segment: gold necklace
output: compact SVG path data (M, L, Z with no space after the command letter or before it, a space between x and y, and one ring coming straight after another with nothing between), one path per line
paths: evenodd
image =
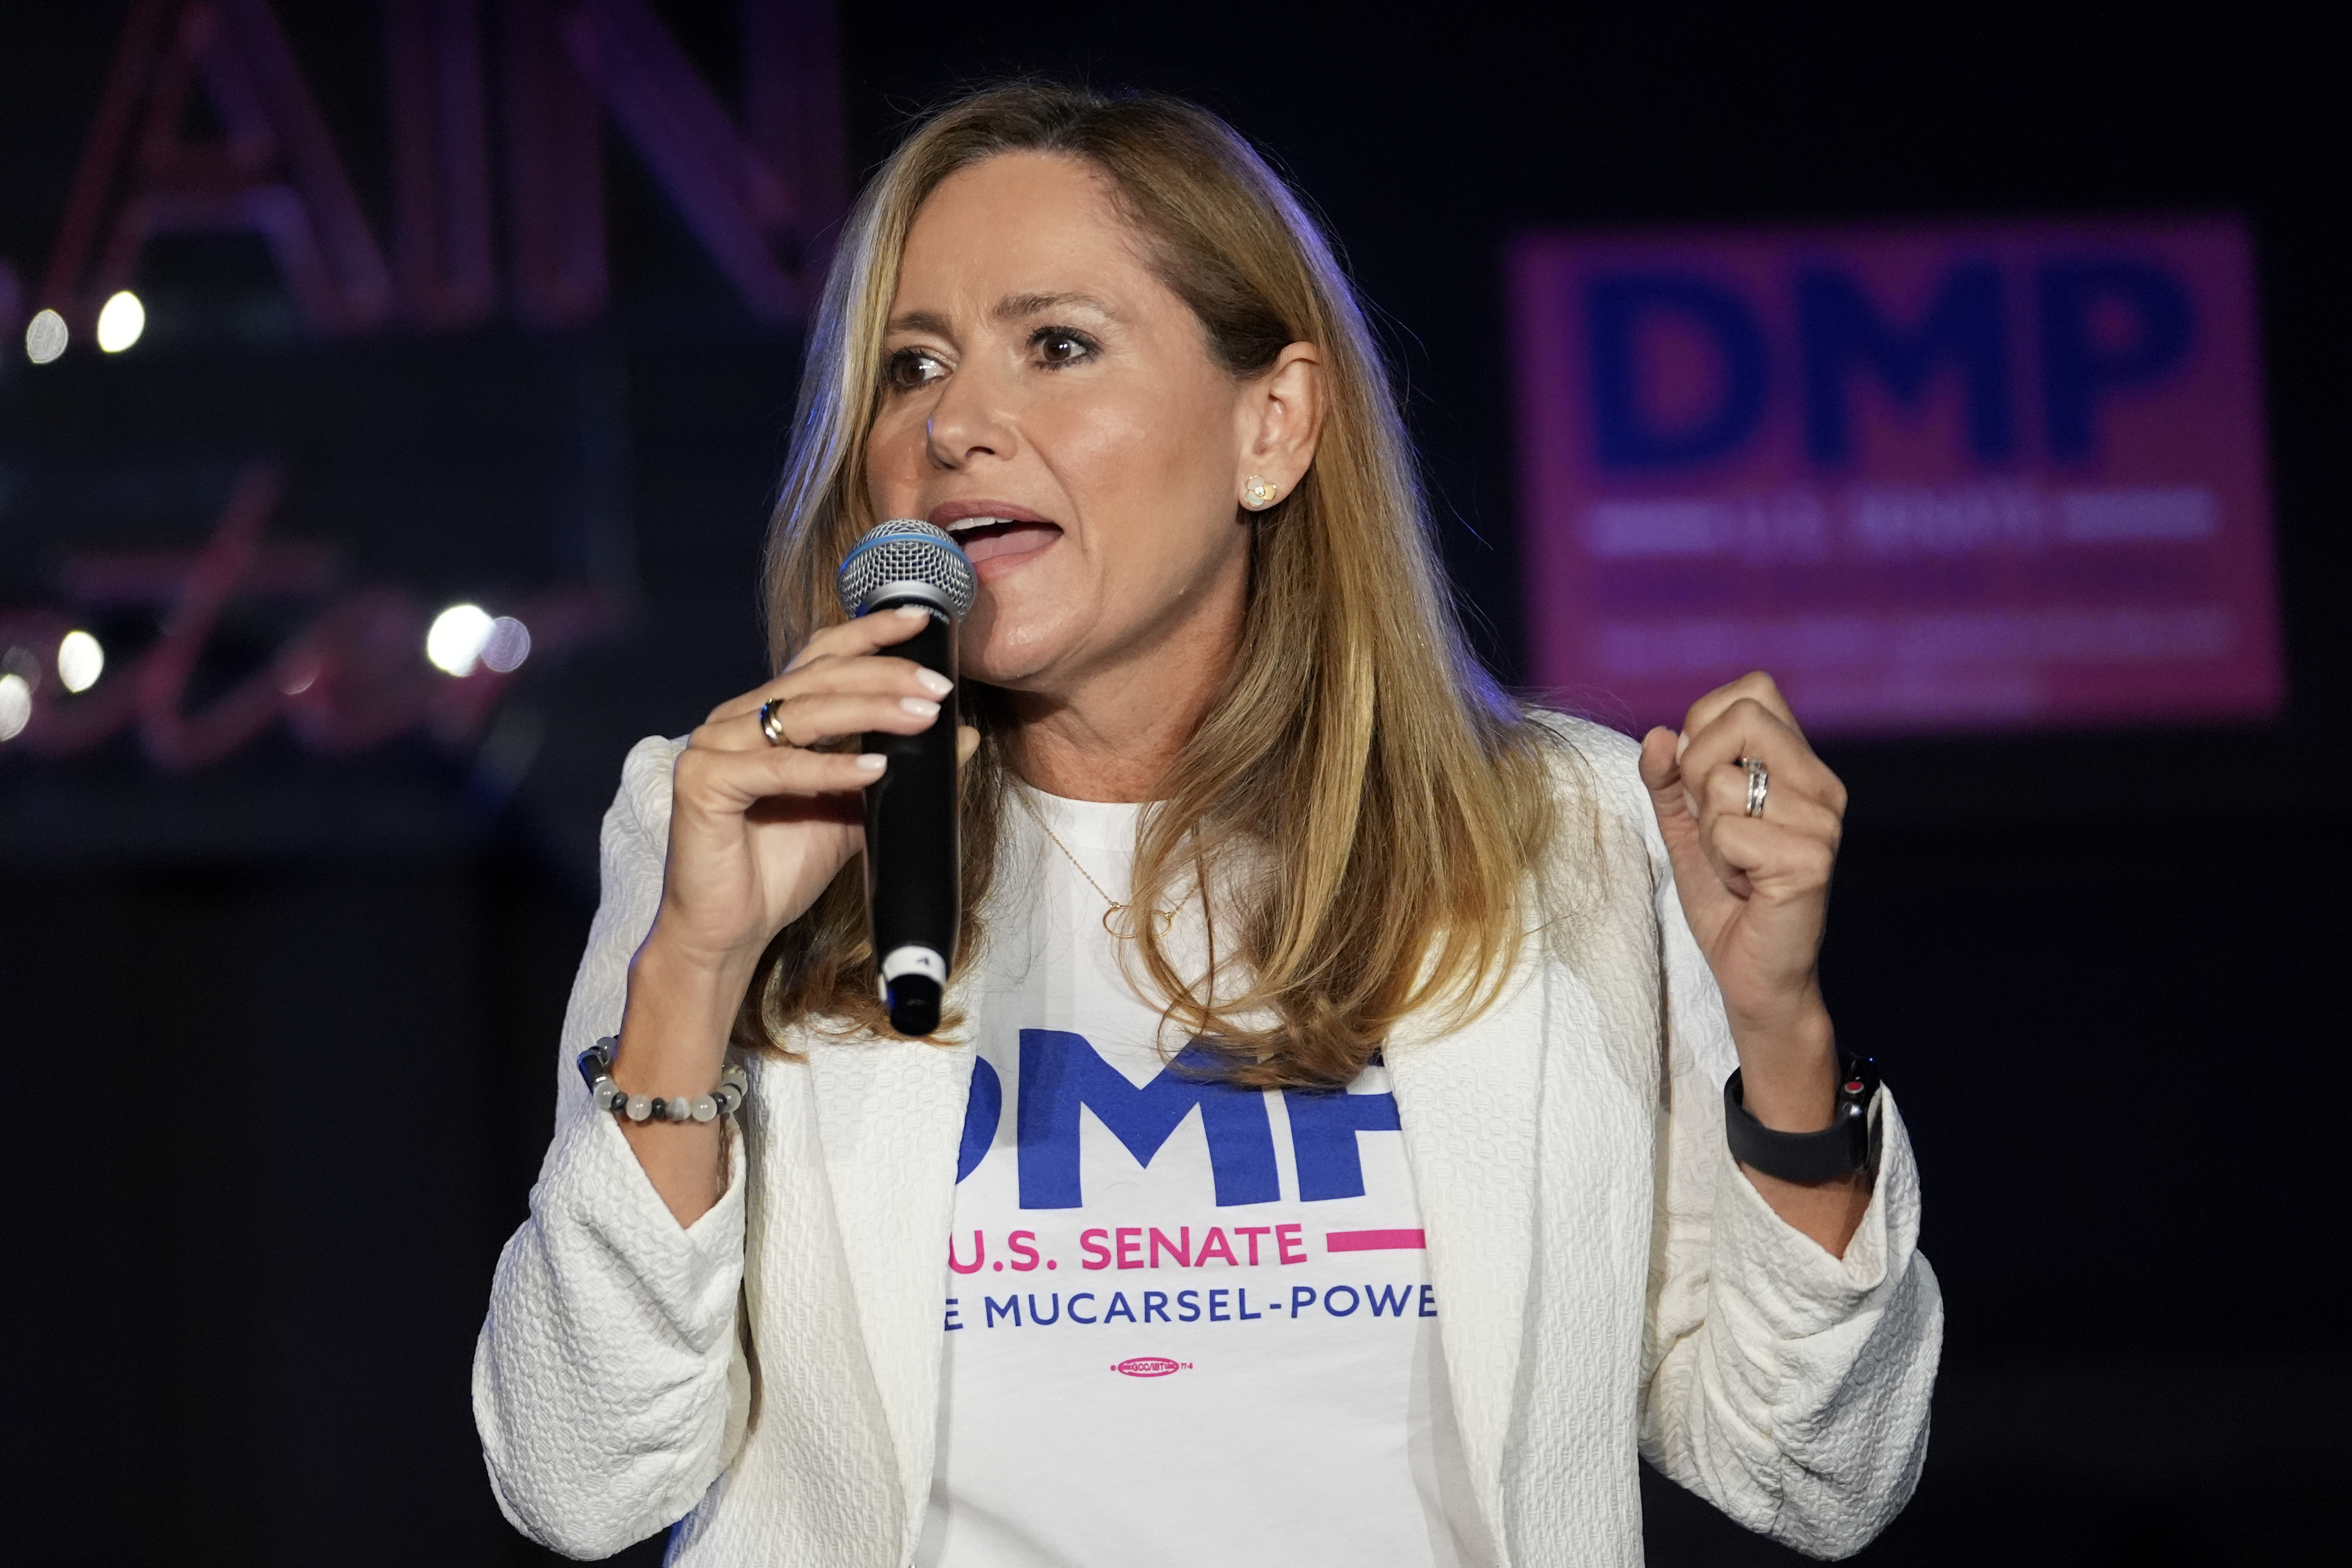
M1024 808L1041 829L1108 906L1101 919L1106 932L1116 940L1133 940L1132 936L1113 925L1114 917L1123 917L1131 905L1114 900L1045 820L1023 790L1020 795ZM1174 920L1189 901L1194 889L1189 889L1174 909L1152 911L1159 917L1163 938L1171 928Z

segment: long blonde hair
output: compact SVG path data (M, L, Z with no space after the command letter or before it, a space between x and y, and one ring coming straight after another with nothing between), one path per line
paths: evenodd
M846 224L812 330L793 444L771 531L766 574L771 648L779 669L815 630L840 620L834 568L857 535L873 523L864 477L866 437L880 402L884 331L907 233L922 201L953 173L1008 151L1051 153L1092 163L1149 244L1157 272L1202 321L1213 355L1238 379L1264 372L1293 341L1319 348L1328 401L1318 449L1305 479L1255 521L1244 628L1232 668L1140 822L1130 897L1139 909L1161 907L1179 879L1219 888L1220 973L1213 983L1178 973L1148 920L1134 933L1133 961L1176 1025L1223 1055L1233 1080L1258 1087L1342 1085L1357 1075L1399 1018L1433 1005L1465 1018L1490 1001L1530 924L1525 882L1555 832L1545 731L1497 688L1465 647L1430 545L1423 492L1379 349L1332 248L1293 192L1236 132L1205 110L1165 96L1119 96L1024 79L972 92L924 119L870 182ZM739 1044L776 1045L795 1024L880 1027L858 868L855 863L770 948L737 1024ZM984 737L962 783L964 957L978 950L1013 775L1003 758L1002 695L967 680L964 710Z

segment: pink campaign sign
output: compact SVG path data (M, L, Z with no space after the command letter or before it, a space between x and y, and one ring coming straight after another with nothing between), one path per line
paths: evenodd
M1770 669L1810 729L1851 733L2267 718L2282 696L2250 247L2242 226L2226 217L1525 237L1512 247L1531 675L1572 707L1639 725L1676 722L1695 696L1750 668Z

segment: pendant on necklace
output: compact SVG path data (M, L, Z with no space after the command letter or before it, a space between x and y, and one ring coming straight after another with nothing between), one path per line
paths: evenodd
M1123 925L1126 913L1132 906L1129 904L1112 904L1107 908L1102 917L1102 923L1108 934L1118 941L1132 940L1131 936L1113 923L1115 916ZM1160 928L1160 935L1164 938L1171 929L1178 910L1153 910L1159 918Z

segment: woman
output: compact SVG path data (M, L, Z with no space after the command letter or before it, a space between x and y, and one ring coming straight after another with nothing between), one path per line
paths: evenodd
M779 676L714 711L687 742L641 742L604 828L604 897L566 1023L557 1132L525 1224L503 1255L476 1366L477 1415L501 1506L530 1534L576 1555L601 1555L677 1521L672 1560L692 1563L1582 1563L1640 1560L1636 1451L1753 1528L1823 1556L1857 1549L1901 1506L1918 1470L1940 1324L1907 1142L1889 1102L1841 1070L1813 970L1844 795L1761 675L1714 692L1643 742L1514 704L1469 658L1447 610L1394 404L1349 288L1296 198L1233 132L1187 104L1020 84L969 97L915 130L850 220L816 325L768 579ZM949 1024L933 1040L900 1041L881 1026L857 894L858 792L882 765L839 742L935 723L946 682L890 654L920 616L840 617L830 576L859 531L898 516L956 532L982 583L961 636L967 915ZM612 1034L619 1093L693 1098L719 1084L730 1038L751 1085L740 1118L634 1121L591 1107L570 1058ZM1867 1100L1876 1147L1814 1181L1771 1175L1784 1147L1818 1150Z

